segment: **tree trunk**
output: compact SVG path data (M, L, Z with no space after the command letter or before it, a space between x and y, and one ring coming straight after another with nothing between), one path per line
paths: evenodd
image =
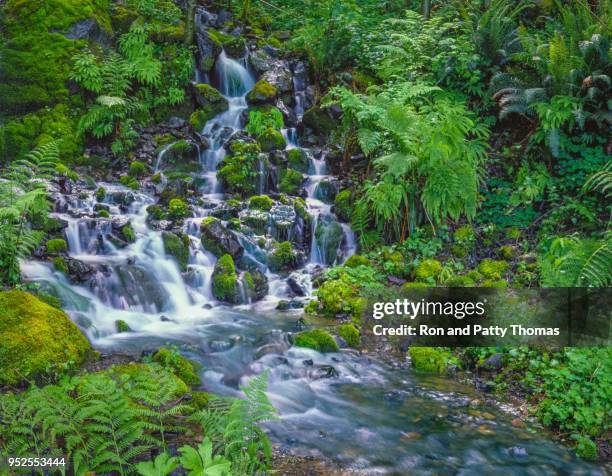
M422 0L422 14L426 21L430 18L430 14L431 2L430 0Z

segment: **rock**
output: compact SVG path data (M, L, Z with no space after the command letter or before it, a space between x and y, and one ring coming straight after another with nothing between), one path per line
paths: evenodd
M170 146L164 153L161 160L161 167L164 171L170 169L175 172L180 172L187 173L200 171L201 167L198 155L198 149L195 143L185 140L179 140Z
M175 320L171 319L164 315L163 314L160 318L160 321L163 322L176 322Z
M132 331L129 325L123 320L116 320L115 323L116 332L119 333L131 332Z
M289 167L299 172L303 173L307 173L309 168L309 161L307 155L302 149L294 148L287 151L287 163ZM314 198L319 198L318 196Z
M523 447L515 446L508 448L508 452L511 456L520 457L527 457L528 455L527 450Z
M294 208L288 205L275 205L270 210L270 217L272 229L272 235L278 240L285 240L289 238L292 230L296 224L297 220L297 215Z
M243 211L240 215L241 221L248 226L257 234L263 234L265 233L269 223L269 213L261 210L252 209L248 209Z
M315 198L316 198L328 204L333 204L336 196L337 191L336 186L336 182L331 180L322 180L318 185L315 191Z
M304 366L311 367L315 364L314 363L312 359L305 359L307 360L303 360L302 363Z
M200 127L196 127L196 130L201 130L207 121L213 118L228 109L229 104L226 98L222 96L218 90L207 84L202 84L192 83L192 91L197 104L201 108L199 120L201 121Z
M202 221L201 228L201 238L203 247L215 255L215 256L220 257L225 254L229 254L234 259L238 259L244 254L244 249L240 243L235 233L225 227L220 220L210 217Z
M209 33L205 29L197 32L196 39L199 53L198 58L198 66L202 72L206 73L211 71L219 54L221 53L222 47L217 41L213 40Z
M174 258L177 262L181 271L186 271L188 263L190 251L190 241L188 236L184 234L178 234L166 231L162 231L162 238L166 254Z
M329 365L322 365L315 368L310 374L309 377L316 380L321 379L339 378L339 373L333 366Z
M285 149L286 145L286 141L280 132L273 128L269 127L257 137L257 141L260 147L262 152L266 152L266 153Z
M286 66L280 62L276 62L273 69L269 69L263 73L261 80L266 82L275 87L279 92L284 93L291 92L293 89L292 73Z
M213 296L220 301L235 304L240 304L242 300L238 280L238 276L236 272L234 262L232 258L228 253L220 257L215 266L212 277L213 286L212 287Z
M527 426L527 425L524 421L519 418L516 418L512 419L511 423L513 427L522 428L526 428Z
M303 275L292 274L287 280L287 283L292 292L296 295L302 297L307 295L308 291L304 282L303 281Z
M0 358L2 363L0 367L0 384L15 385L26 379L33 379L50 368L61 369L65 366L80 365L91 351L88 340L64 312L44 303L34 296L25 292L13 290L0 293Z
M92 42L100 44L106 47L110 45L111 39L108 33L104 30L103 30L95 19L86 19L73 24L64 35L67 38L73 40L88 40Z
M298 255L294 250L291 243L287 241L279 243L276 243L271 254L267 257L267 263L270 269L275 272L292 270L297 268L302 263Z
M264 274L258 270L252 270L244 273L242 278L243 284L246 289L251 301L258 301L266 297L269 291L268 280Z
M490 372L496 372L500 371L503 367L505 358L504 354L498 353L492 355L485 360L478 368L478 370Z
M327 264L332 264L337 260L338 254L338 250L342 242L344 235L342 228L338 222L330 215L320 216L315 229L315 237L317 248L321 262Z
M257 49L249 54L249 61L254 70L258 76L271 69L275 66L276 61L268 52L263 49Z
M89 265L82 261L77 259L71 258L67 258L66 261L68 272L68 276L72 283L82 283L87 281L95 274L95 269Z
M285 300L280 300L277 305L276 308L277 310L284 311L289 309L290 308L290 304L289 301Z
M160 312L166 309L169 297L167 292L160 284L155 277L150 274L147 270L132 264L119 265L114 268L118 279L107 282L100 286L99 285L98 294L103 294L104 298L117 303L126 303L132 307L140 306L148 312Z
M255 85L252 90L248 93L247 98L248 103L251 104L257 105L269 103L273 103L277 97L279 92L277 88L271 84L266 81L260 80Z

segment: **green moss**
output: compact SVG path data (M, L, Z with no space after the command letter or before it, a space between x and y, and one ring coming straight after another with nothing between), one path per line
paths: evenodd
M278 91L276 87L264 80L259 80L248 94L247 97L248 102L254 104L262 104L268 102L273 102L278 94Z
M442 265L438 260L432 259L425 259L418 265L415 271L415 276L418 281L425 282L430 282L435 281L440 274L442 270Z
M166 218L166 212L164 208L162 206L158 205L152 205L148 207L147 208L147 214L156 220L162 220Z
M301 332L295 335L294 340L294 346L310 348L320 352L336 352L340 349L332 336L326 331L319 329L313 329L313 330Z
M451 251L454 256L458 258L463 258L467 256L467 249L462 245L456 244L452 246Z
M479 271L475 270L471 270L466 273L466 276L475 282L479 282L482 278L482 274Z
M351 189L344 189L337 194L334 201L334 211L339 219L345 222L350 222L351 218L352 210L352 202L353 202Z
M0 292L0 383L13 384L37 376L54 367L60 368L81 364L91 349L89 342L65 313L44 303L32 295L21 291Z
M268 257L268 265L272 271L285 271L296 268L297 263L295 254L291 242L285 241L275 245L273 252Z
M217 261L213 275L213 294L215 298L221 301L231 302L235 302L237 298L238 277L235 268L234 262L232 258L229 254L225 254Z
M360 266L368 266L371 264L369 259L363 256L359 255L352 255L345 261L344 266L351 268L354 268Z
M330 317L335 317L338 315L349 315L353 317L359 318L365 308L365 300L359 297L356 288L342 279L332 279L324 282L315 293L318 299L318 305L317 312Z
M182 219L190 215L189 207L186 201L180 198L174 198L170 200L168 208L168 215L171 219L178 220Z
M186 383L191 386L199 386L201 382L199 377L195 370L193 363L175 351L162 347L152 357L153 361L158 363L163 367L169 369Z
M431 287L432 286L428 283L422 282L407 282L402 285L403 290L404 289L421 288Z
M125 176L121 176L119 180L121 184L133 190L137 190L141 187L140 186L137 180L133 177L127 176L129 175L123 175Z
M98 217L103 218L109 218L110 216L110 212L106 210L102 210L98 211Z
M498 248L498 252L501 257L507 260L512 259L515 253L515 250L513 246L507 245L505 245Z
M258 136L257 141L260 147L263 152L270 152L274 150L283 150L286 146L286 142L284 138L280 132L270 127Z
M290 149L287 153L288 167L289 167L302 173L308 173L309 163L308 158L306 154L303 150L298 148L293 148L295 149Z
M48 254L55 254L67 252L68 248L67 242L63 239L51 239L46 242L45 246Z
M272 208L273 204L272 200L269 196L264 195L260 196L254 196L249 199L249 208L259 210L268 211Z
M445 281L444 285L448 287L473 287L476 283L469 277L464 275L462 276L457 276L453 276Z
M450 356L449 352L441 350L437 348L429 347L417 347L411 346L409 349L409 353L413 367L418 371L442 374L445 370L447 361Z
M508 287L508 283L506 281L502 280L484 279L480 285L480 287L484 287L501 288Z
M278 187L279 191L286 194L291 195L296 195L302 185L304 178L302 174L298 172L291 169L287 169L281 172L280 177L280 181Z
M102 202L105 199L106 195L106 189L103 187L99 187L96 193L96 198L98 202Z
M470 248L474 243L475 239L475 235L473 229L470 225L465 225L456 229L453 235L454 240L459 244L464 245L466 248Z
M361 339L359 331L354 324L348 323L340 326L339 325L338 332L341 338L342 337L349 347L357 349L361 346Z
M598 456L597 445L588 437L576 435L575 439L577 440L576 450L576 454L580 457L589 460L597 460Z
M122 320L116 320L115 323L116 332L119 333L125 333L130 332L132 331L129 325L126 321Z
M224 98L218 90L207 84L197 84L195 87L195 94L199 107L196 111L192 113L189 119L189 123L195 130L199 132L203 129L207 122L228 109L229 105L228 101Z
M136 241L136 235L134 230L130 223L124 226L121 230L121 233L123 237L128 243L132 243Z
M189 245L190 245L188 236L184 234L179 235L171 232L164 231L162 234L162 238L166 254L173 257L177 262L182 272L187 270L189 255Z
M231 155L224 159L218 172L217 177L221 180L226 191L244 196L250 196L255 192L259 177L259 162L261 158L259 145L256 143L237 141L232 143L231 148Z
M146 165L142 162L138 161L134 161L130 163L128 174L133 177L142 178L145 174L147 169Z
M486 259L480 263L478 267L478 271L486 278L494 280L499 280L505 274L509 267L508 263L505 261L501 261Z
M63 257L58 256L53 259L54 270L55 269L66 274L68 273L68 267L66 259Z

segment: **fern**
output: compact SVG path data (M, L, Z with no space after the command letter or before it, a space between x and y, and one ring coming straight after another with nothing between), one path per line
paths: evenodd
M603 194L608 198L612 195L612 161L608 161L601 170L593 174L588 178L583 187L583 191L587 192L590 191L597 191Z

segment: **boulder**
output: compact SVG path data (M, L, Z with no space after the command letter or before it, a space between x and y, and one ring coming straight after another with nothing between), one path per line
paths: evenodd
M291 71L284 64L277 62L272 70L270 69L263 73L261 80L275 87L279 92L284 93L291 92L293 89L293 79Z
M206 30L200 29L196 36L196 40L199 53L198 57L200 61L198 65L201 71L205 73L212 70L216 59L221 52L222 48L218 41L215 41Z
M249 62L252 67L257 74L257 75L261 75L266 72L274 68L276 61L269 53L262 48L254 51L249 55Z
M270 218L273 236L278 240L286 240L290 238L291 232L296 224L297 220L297 215L293 206L286 205L275 205L270 210Z
M276 99L278 95L278 89L273 85L263 80L259 80L248 94L247 96L247 100L250 104L259 105L269 103L273 103Z
M492 372L496 372L500 371L503 367L505 362L505 358L504 354L496 353L487 358L480 366L479 364L478 370L483 371Z
M96 272L94 268L88 264L80 260L72 258L67 258L66 260L67 274L71 282L76 283L83 283L89 280Z
M241 298L240 287L233 259L229 254L224 254L219 259L215 265L212 277L212 288L213 296L220 301L235 304L241 303Z
M26 379L33 379L51 369L59 369L81 364L91 350L88 340L62 310L49 306L34 296L25 292L13 290L0 293L0 384L14 385Z
M188 236L184 234L178 234L166 231L162 231L162 238L166 254L174 258L177 262L181 271L186 271L188 263L190 251L190 241Z
M83 20L73 24L64 35L67 38L73 40L88 40L106 47L110 45L111 39L108 33L103 29L100 26L94 18Z
M241 279L251 301L258 301L266 297L269 290L268 279L263 273L258 270L254 270L243 273Z
M203 247L218 257L228 253L233 259L238 259L245 253L243 248L234 232L225 227L221 221L214 218L210 217L203 220L201 227L201 239Z

